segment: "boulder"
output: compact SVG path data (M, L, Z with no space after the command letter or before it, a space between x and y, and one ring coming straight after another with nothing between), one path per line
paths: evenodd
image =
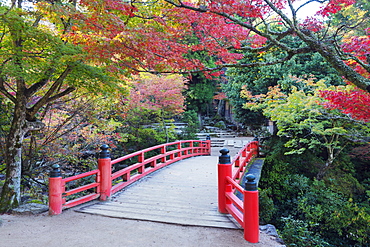
M19 207L12 210L12 213L16 214L25 215L33 215L42 213L48 211L48 206L44 204L34 203L28 203L26 204L20 205Z

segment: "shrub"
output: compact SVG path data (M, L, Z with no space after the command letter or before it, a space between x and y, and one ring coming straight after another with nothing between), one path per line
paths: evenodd
M288 246L296 246L300 247L305 246L313 246L317 247L332 246L321 238L321 236L314 232L309 229L309 224L302 220L298 220L293 218L292 216L282 218L284 225L282 229L279 233L280 237L284 240L284 243Z
M263 190L263 189L259 191L259 210L260 224L264 224L265 223L270 222L273 216L276 212L276 208L275 208L273 200L271 197L271 188Z

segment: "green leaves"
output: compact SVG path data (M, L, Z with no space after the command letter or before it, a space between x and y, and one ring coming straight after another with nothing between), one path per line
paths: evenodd
M278 135L289 138L285 144L290 150L284 154L288 155L304 153L308 149L321 149L327 153L327 157L326 161L318 175L318 179L325 174L326 170L330 168L336 158L347 144L349 142L365 136L369 136L370 129L368 125L357 122L336 110L328 110L323 106L324 100L319 97L319 92L327 88L323 81L319 81L315 84L312 80L302 81L304 90L300 90L296 87L292 87L291 91L285 94L277 87L270 88L269 92L265 95L260 95L252 96L247 93L243 93L249 96L249 103L244 106L249 109L260 109L264 115L276 123L278 130ZM321 171L323 174L319 175Z

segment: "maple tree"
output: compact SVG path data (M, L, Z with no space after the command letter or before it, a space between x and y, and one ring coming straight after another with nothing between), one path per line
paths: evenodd
M124 108L127 113L134 108L142 109L143 108L160 112L159 115L165 117L170 114L174 115L184 112L184 97L181 92L186 88L185 84L187 80L182 76L174 74L172 75L162 76L150 74L140 74L139 76L135 76L127 83L131 86L129 97L124 99Z
M334 90L333 86L327 87L323 81L314 82L313 79L306 80L300 79L296 79L299 83L305 85L300 90L293 86L287 93L282 91L279 86L271 87L266 94L253 95L247 90L242 91L242 95L249 100L244 107L253 110L261 110L265 116L275 122L278 128L277 136L288 137L285 146L291 150L284 154L302 154L308 149L324 149L326 153L325 163L318 168L317 179L322 179L328 170L334 167L336 158L339 156L350 142L363 140L370 132L370 126L360 121L356 121L340 112L339 111L325 108L326 101L319 96L322 91L329 90ZM343 87L348 88L349 86Z
M246 101L240 94L241 90L248 90L255 94L267 93L269 87L279 85L282 89L287 90L292 86L301 87L295 80L292 80L292 76L302 78L313 77L325 80L325 84L337 85L344 84L342 79L334 69L316 52L311 54L299 54L290 60L282 64L277 64L268 66L248 68L230 68L225 72L229 82L222 84L223 91L226 92L228 98L233 106L235 116L238 122L246 126L252 131L260 131L261 126L265 125L266 119L258 112L253 112L242 107ZM280 50L276 49L273 53L263 53L257 54L246 52L241 62L248 63L262 59L267 60L273 59L280 54ZM301 44L298 38L294 37L287 37L280 41L291 45L301 46Z
M58 164L63 172L63 175L72 175L91 170L96 168L96 153L99 152L98 147L104 144L108 144L111 148L115 148L121 141L121 136L115 131L122 125L118 122L114 121L113 115L117 100L104 97L100 94L92 95L80 89L54 102L52 106L40 113L39 119L44 125L42 130L29 132L23 142L22 163L22 186L21 191L23 195L31 192L34 200L36 198L43 203L47 202L45 195L50 168L54 164Z
M230 42L223 45L234 51L239 50L259 53L273 51L277 49L283 50L284 57L278 56L272 60L265 60L244 64L240 62L239 67L252 67L282 63L289 60L298 54L309 53L319 53L335 69L346 79L368 93L360 93L356 90L351 91L356 97L363 96L361 100L355 102L360 104L359 108L370 108L370 103L367 99L370 88L369 74L370 70L369 61L369 30L366 25L368 16L359 14L346 23L340 23L340 25L331 25L327 19L320 19L320 17L327 17L349 7L357 1L304 1L298 5L294 5L294 1L253 1L247 4L237 1L201 1L197 4L193 4L169 0L168 2L177 7L184 9L184 12L193 11L200 13L198 19L205 18L211 22L216 18L222 19L225 23L240 26L247 36L235 43ZM305 10L300 8L313 2L326 3L318 12L316 18L310 17L299 19L299 13ZM304 42L303 46L297 47L282 42L283 37L294 35ZM211 28L203 31L216 38L221 43L222 39L212 33L216 30ZM332 103L336 108L346 108L347 114L351 108L341 105ZM362 27L365 31L360 36L352 35ZM332 91L329 97L325 97L330 100L344 95L335 95ZM351 113L355 119L360 111ZM236 67L232 64L223 64L227 67ZM368 118L367 114L363 114L361 119ZM219 33L225 33L220 28Z
M55 16L65 15L63 24L66 30L72 30L64 35L67 40L83 46L94 61L109 64L110 71L132 71L190 72L203 71L207 76L218 75L221 68L236 67L253 67L284 63L299 54L310 53L319 53L342 77L362 90L370 91L368 51L369 33L367 27L368 14L353 15L338 22L333 16L343 13L347 17L348 7L365 8L354 0L313 0L299 2L288 0L257 0L248 2L237 0L203 0L188 2L173 0L158 1L154 3L140 2L120 2L109 0L79 1L78 3L85 12L74 6L73 11L67 12L71 4L60 1L50 4L40 5L40 9L48 13L52 10ZM243 56L242 52L267 53L275 51L277 48L282 52L273 59L256 61L248 63L237 63ZM315 2L320 3L322 7L317 11L316 15L301 18L301 14ZM285 43L281 40L288 36L295 36L303 43L299 46ZM212 58L214 63L206 62L193 54L201 54L205 57Z
M140 126L145 125L152 124L160 121L166 137L166 141L168 142L170 138L166 124L166 119L171 118L184 112L185 108L184 104L185 98L182 93L185 89L187 80L178 74L168 75L141 74L130 79L128 83L131 87L129 96L121 100L122 121L128 125L127 128L134 128L134 131L128 131L131 136L138 136ZM148 132L155 131L147 129L141 131ZM136 143L139 140L135 140Z
M79 87L83 87L91 93L108 91L109 85L114 82L114 78L110 77L100 69L89 65L82 62L84 55L83 51L77 46L67 43L57 35L55 35L55 29L51 26L41 22L41 17L30 11L15 7L16 2L18 7L22 6L22 1L12 1L12 7L0 5L0 22L1 36L0 43L2 47L0 54L0 91L5 105L9 105L10 118L4 139L4 158L6 165L6 178L1 192L0 205L0 212L4 212L19 205L21 181L23 144L27 134L42 129L45 125L41 121L43 113L53 106L54 102L72 93Z
M282 63L299 54L308 53L320 53L342 76L362 90L369 91L369 64L367 60L369 34L362 32L360 37L357 31L363 27L365 31L367 15L357 15L345 22L330 24L332 16L351 7L357 1L353 0L343 0L305 1L298 3L288 0L271 1L267 0L257 0L246 3L238 0L228 0L188 2L170 0L158 1L154 3L140 2L121 2L109 0L69 2L58 1L39 4L39 9L45 13L52 13L54 19L63 15L63 21L58 21L65 31L65 39L83 46L95 62L109 64L110 71L132 71L173 72L204 71L207 75L226 67L254 67ZM236 62L243 57L240 51L248 51L257 53L273 51L277 48L281 50L281 55L271 60L265 60L243 64ZM315 1L323 4L314 17L300 18L300 14ZM299 47L280 41L286 36L296 36L304 43ZM193 54L201 54L205 57L213 58L214 63L206 62Z
M338 109L342 112L351 116L352 118L364 121L365 122L370 122L370 109L369 105L370 99L370 94L364 91L357 88L349 87L351 88L345 88L339 87L333 90L324 90L320 92L320 96L327 100L325 106L330 109Z

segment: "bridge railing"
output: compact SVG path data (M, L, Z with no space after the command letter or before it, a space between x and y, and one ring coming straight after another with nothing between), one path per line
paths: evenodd
M204 155L210 155L211 149L210 144L210 140L203 141L197 140L188 140L163 144L152 147L126 155L117 159L111 160L107 145L102 145L98 163L98 169L63 179L58 165L54 165L49 177L49 215L55 215L60 214L62 210L82 204L98 198L104 201L113 194L143 177L163 167L183 159L195 156ZM67 183L73 183L78 184L82 180L87 180L84 185L71 189L67 189ZM71 201L67 197L72 197Z
M235 219L244 229L244 238L251 243L257 243L259 240L259 215L258 192L254 175L250 174L246 175L247 181L244 189L239 183L241 176L245 171L252 158L258 155L258 141L252 141L242 148L234 158L230 162L229 150L221 148L218 167L218 207L220 213L231 214ZM243 196L243 200L239 199L236 195L237 190Z

